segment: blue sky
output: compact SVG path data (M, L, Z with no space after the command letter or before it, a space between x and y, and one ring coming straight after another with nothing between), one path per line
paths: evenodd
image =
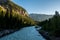
M45 14L51 15L55 13L56 10L60 12L60 0L12 0L12 1L26 9L29 14L32 13Z

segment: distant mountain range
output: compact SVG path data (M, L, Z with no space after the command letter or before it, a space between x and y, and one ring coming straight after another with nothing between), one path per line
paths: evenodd
M31 14L29 15L33 20L38 21L43 21L47 19L48 21L48 19L53 17L53 15L49 15L43 14Z

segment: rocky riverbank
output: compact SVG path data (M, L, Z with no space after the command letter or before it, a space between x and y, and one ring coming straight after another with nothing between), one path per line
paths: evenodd
M49 33L43 30L39 31L39 33L47 40L60 40L60 37L50 36Z
M7 35L12 33L16 31L17 30L1 30L0 33L0 38Z
M48 32L46 32L42 30L38 32L46 39L49 40L51 40L48 34Z

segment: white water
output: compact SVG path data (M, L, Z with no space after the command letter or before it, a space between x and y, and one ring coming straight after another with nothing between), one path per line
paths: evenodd
M38 30L37 32L34 26L30 26L32 27L27 27L23 28L20 30L14 33L7 36L5 36L1 38L0 39L1 40L45 40L38 32Z

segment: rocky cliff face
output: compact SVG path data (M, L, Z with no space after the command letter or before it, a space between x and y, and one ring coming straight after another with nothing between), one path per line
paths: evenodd
M17 5L10 0L0 0L0 8L3 9L5 10L3 10L2 11L6 10L5 11L9 10L7 11L10 13L18 13L25 16L28 16L28 14L26 10L20 6Z

